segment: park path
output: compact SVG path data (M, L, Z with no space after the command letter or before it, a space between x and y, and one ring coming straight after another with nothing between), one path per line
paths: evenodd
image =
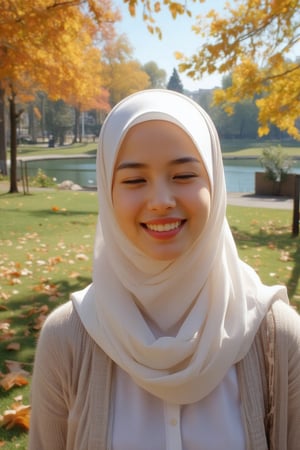
M229 205L241 206L259 208L265 208L282 209L293 210L293 199L285 197L280 197L276 196L272 197L268 196L258 196L253 194L241 193L228 193L227 197L227 201Z

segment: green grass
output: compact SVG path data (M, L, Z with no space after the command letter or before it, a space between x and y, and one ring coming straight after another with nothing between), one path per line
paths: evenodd
M67 145L59 147L50 148L46 145L18 145L18 158L27 157L38 157L50 155L95 155L97 148L97 142L93 143L80 143Z
M252 147L234 151L229 151L225 153L223 153L223 157L226 158L230 157L241 158L258 158L262 155L263 146L255 148ZM284 154L292 158L296 158L299 159L300 157L300 145L298 149L298 147L285 147L281 146L282 150Z
M13 334L9 339L4 339L4 333L0 331L0 371L6 374L5 360L22 361L24 369L31 373L33 365L35 347L39 332L38 327L41 311L46 308L49 312L69 298L70 293L87 285L91 278L93 244L97 213L97 197L95 192L80 192L48 190L33 191L32 195L6 194L3 189L0 194L0 323L7 322ZM298 306L300 299L300 238L291 238L292 212L283 210L262 209L228 206L228 218L236 240L241 258L254 267L267 284L281 283L287 285L292 303ZM20 449L25 450L27 445L27 433L14 427L10 432L0 427L0 442L5 441L4 450ZM24 387L16 387L8 391L0 390L0 414L10 407L17 395L22 395L24 404L29 404L29 385ZM20 344L20 351L7 350L7 345L12 342Z
M0 213L2 217L0 225L0 323L8 322L13 333L10 339L3 340L3 334L0 328L0 371L6 374L5 360L16 360L24 363L24 369L31 373L36 342L39 332L36 328L41 317L40 308L46 308L50 311L55 307L68 299L70 292L83 288L90 282L92 262L92 253L97 213L97 200L95 192L83 193L52 191L42 191L31 195L13 194L0 194ZM9 431L0 428L0 441L6 441L5 449L26 449L27 435L16 428ZM17 395L23 395L23 404L28 404L29 400L29 387L16 387L9 391L0 390L0 414L9 408ZM7 351L6 346L12 342L20 343L20 351Z
M269 284L283 284L287 286L291 302L300 309L300 237L291 238L292 220L292 211L262 208L251 208L228 206L227 216L238 248L240 257L257 271L264 283Z
M292 140L281 141L277 140L247 139L222 139L221 142L222 151L224 156L247 157L256 157L261 154L262 149L268 147L275 147L280 146L284 152L292 156L300 156L300 142Z
M300 157L300 142L294 141L268 141L244 139L225 139L221 141L222 150L225 157L231 156L240 157L256 157L260 155L263 148L267 146L276 146L281 145L283 151L292 157L296 156ZM67 145L50 149L46 145L18 145L18 157L41 157L51 155L95 155L97 148L97 141L94 143L80 143Z

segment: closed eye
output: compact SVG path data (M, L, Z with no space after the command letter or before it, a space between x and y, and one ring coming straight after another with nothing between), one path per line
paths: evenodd
M193 178L197 178L195 177L199 176L193 173L186 173L184 174L179 174L174 176L174 179L181 179L183 180Z
M146 180L143 178L134 178L132 179L127 179L122 181L123 184L127 184L132 185L145 183Z

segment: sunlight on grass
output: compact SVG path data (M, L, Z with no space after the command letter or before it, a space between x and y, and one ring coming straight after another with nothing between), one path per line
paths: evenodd
M300 243L299 238L291 238L292 220L292 212L284 210L253 208L238 208L232 206L228 208L228 219L232 229L239 251L240 257L254 268L260 276L264 283L269 284L283 284L287 286L291 302L296 305L300 304L300 288L299 284L300 270Z
M26 372L32 372L35 347L41 326L49 313L58 305L68 300L70 293L87 285L91 280L93 245L97 214L97 197L95 192L81 192L47 190L34 192L30 195L0 193L0 211L2 218L0 222L0 370L2 378L8 371L6 361L17 361ZM291 229L292 215L290 211L229 206L227 215L242 259L253 266L266 284L287 284L292 304L299 305L300 297L300 242L299 238L291 238ZM21 429L15 427L10 430L0 429L0 443L5 442L4 448L9 450L17 448L26 450L27 434ZM16 396L21 395L23 404L29 404L30 375L29 384L6 391L0 388L1 403L0 414L9 409Z

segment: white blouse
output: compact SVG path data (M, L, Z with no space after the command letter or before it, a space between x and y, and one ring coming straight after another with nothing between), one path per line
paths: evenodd
M226 449L235 450L246 450L246 444L241 414L239 390L235 367L231 368L219 386L210 394L201 401L187 405L168 404L139 388L123 370L117 367L115 381L115 393L112 429L112 450L222 450Z

